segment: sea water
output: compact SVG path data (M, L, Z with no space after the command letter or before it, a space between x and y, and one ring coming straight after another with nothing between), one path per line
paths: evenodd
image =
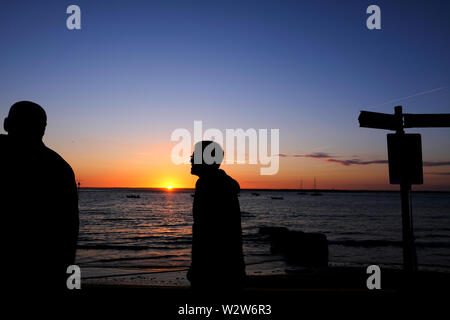
M242 190L239 198L242 216L243 243L247 274L261 274L294 272L302 267L286 263L282 255L272 253L268 236L259 233L259 227L286 227L291 230L322 233L326 235L329 243L329 265L334 266L367 266L372 264L400 268L402 264L402 231L400 197L398 193L386 192L323 192L321 196L313 196L292 191L260 191ZM193 190L168 191L151 189L101 189L81 188L79 192L80 230L76 263L82 268L102 270L102 277L124 269L129 272L161 272L186 270L190 265ZM413 193L413 219L419 265L421 269L431 269L450 272L450 193Z

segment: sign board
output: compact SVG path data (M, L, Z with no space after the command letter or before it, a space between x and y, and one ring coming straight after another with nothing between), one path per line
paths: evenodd
M378 129L397 130L402 127L402 118L392 114L378 113L377 112L361 111L358 119L359 121L360 127L374 128Z
M421 134L388 134L387 137L389 169L390 184L399 184L403 181L409 184L423 184L422 154L421 145Z
M404 128L421 127L423 128L430 127L434 128L439 127L450 127L450 114L403 114L404 120Z

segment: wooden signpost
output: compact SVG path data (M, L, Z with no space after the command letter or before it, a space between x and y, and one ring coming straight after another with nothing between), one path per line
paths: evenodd
M450 127L450 114L404 114L402 111L402 106L395 106L395 114L388 114L373 112L361 111L358 120L361 127L391 130L396 133L387 135L389 170L390 183L400 185L402 211L403 255L403 263L405 271L412 272L417 271L417 256L414 242L413 225L411 207L411 184L423 184L423 179L421 138L420 134L405 134L404 128L416 128L420 127L424 128L435 127Z

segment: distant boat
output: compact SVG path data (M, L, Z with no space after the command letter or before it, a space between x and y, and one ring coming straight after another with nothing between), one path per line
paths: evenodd
M140 196L138 195L126 195L127 198L136 199L140 198Z
M296 194L301 195L306 195L307 193L303 191L303 181L302 179L300 183L300 188L299 190L301 190Z
M271 199L274 200L283 200L284 198L280 196L272 196Z
M314 177L314 192L310 194L312 195L310 196L322 196L322 193L316 191L316 177Z
M261 194L254 192L251 194L254 196L258 196Z

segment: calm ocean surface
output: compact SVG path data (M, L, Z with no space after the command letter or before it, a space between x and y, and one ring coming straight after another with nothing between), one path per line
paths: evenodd
M285 263L282 256L271 254L267 236L258 234L259 228L265 226L278 226L306 232L320 232L326 234L329 242L330 265L340 265L357 266L375 264L400 267L402 262L400 201L397 193L342 193L324 192L321 197L278 191L257 191L260 195L255 197L251 191L243 190L240 196L245 258L248 274L293 272L299 267ZM123 269L141 271L152 271L184 270L189 266L192 217L192 191L175 191L169 192L145 189L81 189L79 193L80 219L79 248L77 254L77 263L82 267L114 270ZM413 198L414 229L416 238L419 268L438 270L450 272L450 193L414 193ZM141 198L127 198L127 195L139 195ZM272 200L272 196L283 197L283 200Z

